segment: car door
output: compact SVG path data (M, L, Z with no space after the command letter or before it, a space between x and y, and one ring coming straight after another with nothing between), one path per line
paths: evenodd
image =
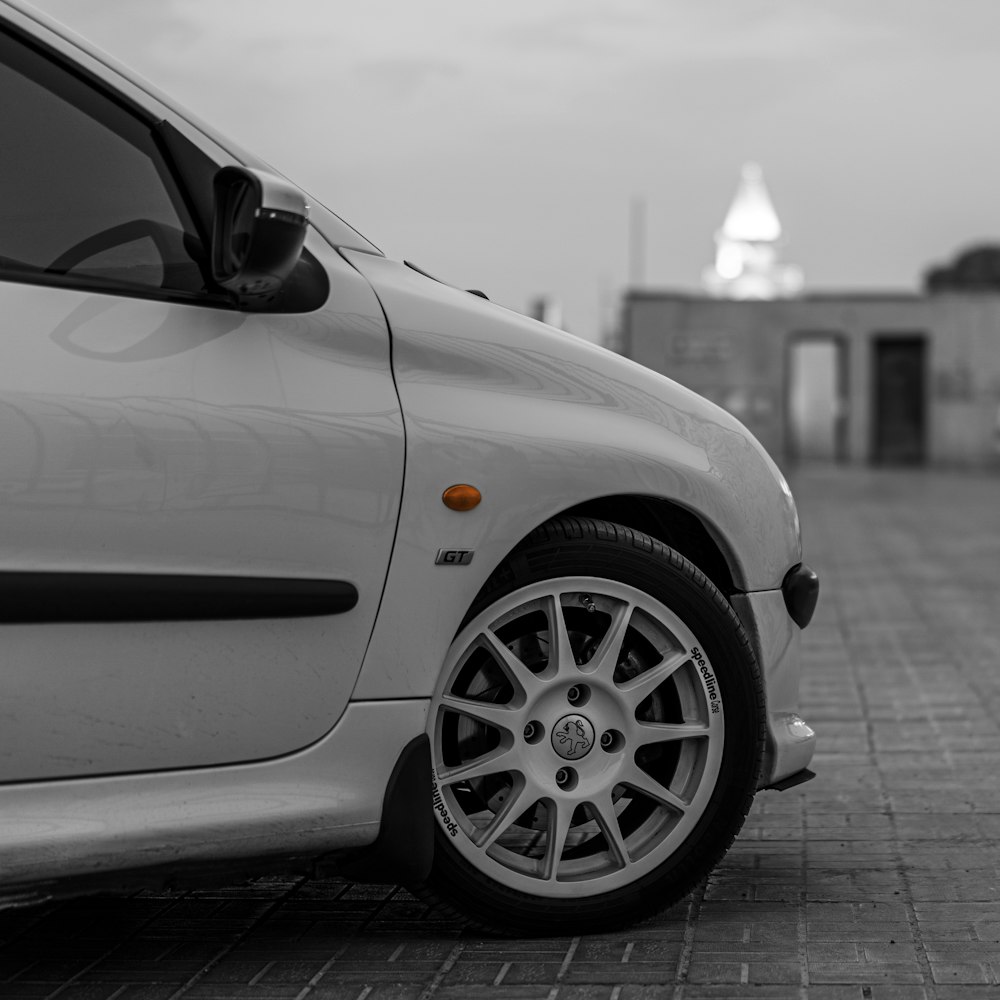
M373 624L391 552L402 483L404 431L389 364L388 330L370 287L314 230L310 232L289 298L272 312L240 313L206 278L208 176L227 161L208 139L199 149L185 125L151 99L144 106L108 72L66 58L66 45L10 15L0 22L0 549L0 782L61 778L241 762L288 753L321 737L334 725L349 699Z

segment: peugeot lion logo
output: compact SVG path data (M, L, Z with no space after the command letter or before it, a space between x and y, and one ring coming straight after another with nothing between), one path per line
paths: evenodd
M578 715L569 715L558 721L553 730L552 737L552 744L557 753L565 759L577 759L586 755L592 747L594 742L594 729L587 719Z

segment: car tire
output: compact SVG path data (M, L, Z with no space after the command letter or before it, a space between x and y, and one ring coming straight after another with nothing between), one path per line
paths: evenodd
M612 929L642 919L678 901L712 870L738 834L757 787L764 742L764 691L750 641L729 603L704 574L676 551L635 530L584 517L561 517L536 529L491 576L476 597L450 649L429 712L436 852L431 876L417 891L450 905L479 924L502 933L566 935Z

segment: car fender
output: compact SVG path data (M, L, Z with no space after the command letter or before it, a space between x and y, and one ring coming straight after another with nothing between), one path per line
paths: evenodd
M474 597L490 574L534 527L583 501L611 495L636 495L666 499L695 512L724 551L736 586L745 591L778 589L787 570L801 558L795 505L777 468L751 434L730 414L675 382L597 346L432 279L401 263L345 249L342 254L370 281L383 306L391 329L393 369L404 415L407 454L400 521L385 594L353 698L430 696L446 651ZM471 511L456 512L443 505L441 492L456 483L468 483L481 490L483 501ZM440 549L472 552L471 563L434 563Z

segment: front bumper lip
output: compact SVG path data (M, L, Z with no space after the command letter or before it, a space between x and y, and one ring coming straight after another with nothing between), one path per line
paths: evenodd
M781 589L786 607L791 618L803 630L812 619L817 604L819 593L819 579L817 574L803 562L789 570L783 581Z
M785 791L809 781L816 777L815 773L809 769L804 767L797 772L773 784L766 786L766 790L770 790Z

